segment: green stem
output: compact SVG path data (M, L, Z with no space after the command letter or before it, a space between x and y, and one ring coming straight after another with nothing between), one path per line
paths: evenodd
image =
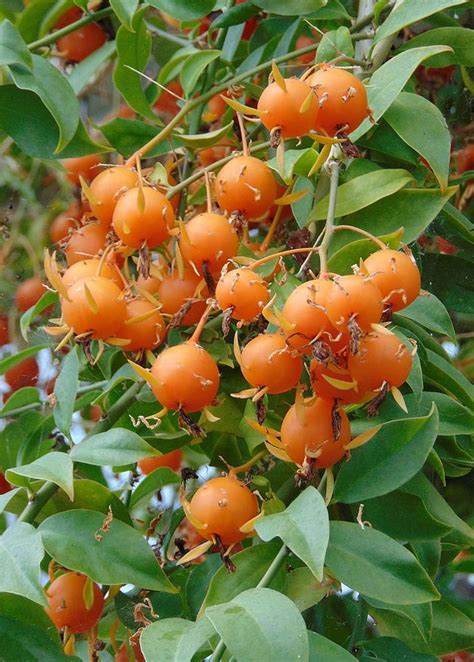
M358 607L351 637L348 646L348 651L352 652L360 640L364 638L367 626L368 606L365 600L359 594L358 601Z
M144 382L135 382L112 406L106 416L94 426L86 438L109 430L134 401ZM59 488L55 483L47 482L37 492L33 501L30 501L21 514L18 519L21 521L33 524L36 517L50 498L54 495Z
M288 552L287 545L283 544L277 555L260 581L257 585L257 588L263 588L268 586L272 581L283 562ZM218 644L209 662L219 662L226 648L225 642L221 639Z
M337 159L332 159L330 155L328 162L327 169L330 174L330 189L328 210L324 237L321 243L319 252L320 262L320 273L322 274L327 272L327 254L330 242L334 231L335 219L335 215L339 177L340 161Z
M22 406L11 410L4 413L0 411L0 419L5 418L10 418L28 411L40 408L46 405L48 405L48 401L41 401ZM108 380L102 380L104 381L97 382L93 384L88 384L82 387L78 388L77 392L78 396L96 389L100 389L108 384Z
M80 19L63 28L53 32L39 39L28 44L29 50L35 50L41 47L50 45L55 42L60 38L65 36L78 29L88 24L99 20L113 14L112 8L106 8L86 15Z

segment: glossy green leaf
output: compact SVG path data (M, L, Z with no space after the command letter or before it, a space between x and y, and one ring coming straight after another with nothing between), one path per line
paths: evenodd
M426 65L432 67L445 67L454 64L460 64L470 67L474 66L474 35L472 30L466 27L441 27L426 31L409 39L402 47L403 50L433 45L445 45L451 48L452 52L434 56L430 58L426 61Z
M124 156L128 157L157 134L157 128L138 120L130 120L117 118L100 127L103 134L113 147L117 151ZM153 157L169 152L170 148L176 149L181 145L176 138L174 136L170 140L162 142L149 152L149 156Z
M324 33L316 52L316 63L327 62L334 59L340 54L344 54L349 57L354 57L354 47L348 27L342 26L336 29Z
M400 639L412 649L417 652L435 655L441 655L471 647L474 639L474 622L460 611L446 602L433 602L433 626L432 635L428 642L424 641L415 625L407 618L386 610L370 609L377 621L378 629L383 636L391 636Z
M20 319L20 331L25 341L28 341L28 331L33 321L44 311L51 305L58 303L58 293L51 291L45 291L45 292L36 304L30 308L30 309L23 313Z
M404 0L395 7L387 18L377 30L374 39L375 44L389 36L399 32L403 28L431 15L445 10L456 5L460 5L465 4L464 0L424 0L413 3L408 0Z
M0 595L0 616L10 619L19 625L38 627L48 638L52 642L59 646L60 642L59 633L55 626L45 612L44 607L24 597L10 593L4 593Z
M179 618L168 618L153 623L145 628L140 637L140 646L148 662L158 662L162 660L169 662L190 662L201 647L205 645L216 632L209 620L203 619L197 623Z
M80 95L84 91L106 62L115 54L116 46L116 41L107 41L103 46L95 51L81 62L76 64L68 79L76 95Z
M417 153L403 141L387 122L381 119L377 125L357 141L358 146L367 148L373 150L372 155L378 160L385 157L389 158L391 164L393 159L417 166L419 165L419 157ZM356 159L347 171L350 172L356 165L360 159ZM370 168L380 168L380 166L369 160Z
M145 24L144 17L146 6L135 14L132 25L134 32L130 32L124 25L119 28L116 38L116 44L118 59L113 78L115 86L129 106L138 113L152 120L157 120L151 108L144 90L144 80L136 71L141 72L145 70L151 51L151 35Z
M140 500L159 490L167 485L180 484L180 478L176 472L166 467L160 467L153 471L141 481L131 495L130 504L130 508L132 508L138 504Z
M294 554L300 558L311 570L317 579L322 580L325 554L327 548L329 533L329 523L327 509L322 497L314 487L309 486L282 512L267 516L257 521L255 527L258 534L262 539L267 541L277 537L281 538Z
M69 437L75 401L79 384L79 370L80 368L77 345L68 354L64 360L54 386L54 394L56 402L53 411L55 422L60 431Z
M124 584L131 583L146 589L173 592L177 591L162 570L151 548L139 532L115 518L110 521L100 513L89 510L72 510L51 516L40 525L39 530L46 550L58 563L70 569L86 574L98 583L111 584Z
M461 212L453 205L451 203L447 203L443 208L441 212L441 216L449 226L449 228L458 234L465 240L474 243L474 224Z
M17 408L31 404L40 402L39 391L36 387L24 387L12 393L5 404L0 410L0 415L4 416L8 412Z
M187 0L149 0L149 4L159 9L169 15L181 21L191 21L202 17L210 13L213 9L216 3L216 0L193 0L192 3Z
M7 470L6 474L7 480L13 484L26 487L29 483L29 479L34 479L53 482L63 489L72 502L74 498L73 471L73 464L69 455L65 453L55 452L50 452L29 464L13 468Z
M198 81L209 64L221 56L221 50L208 50L206 51L199 51L190 55L185 61L181 69L180 75L180 79L183 90L186 97L189 97L195 88Z
M0 536L0 592L11 593L25 597L43 606L47 604L40 582L40 564L44 555L44 550L41 537L31 524L20 522L16 522Z
M110 0L110 4L116 15L120 21L129 31L133 31L132 22L133 17L136 10L138 8L139 0Z
M360 259L364 260L375 251L379 250L379 246L369 239L359 239L347 244L332 254L328 262L329 271L340 274L347 274L352 273L352 266L359 264ZM388 235L383 235L378 238L391 248L398 249L403 236L403 227L398 230ZM354 232L354 237L357 236Z
M402 542L411 541L418 542L441 538L452 530L450 526L432 516L420 498L414 495L395 490L385 495L372 499L364 500L364 507L363 518L370 523L373 527L391 537Z
M367 661L372 658L382 660L386 662L399 662L406 659L406 662L439 662L438 658L428 654L416 653L411 649L406 646L403 642L393 637L379 637L381 636L362 643L361 647L364 652L369 654Z
M297 177L292 191L298 192L309 191L302 198L291 205L291 209L296 222L299 228L305 227L308 223L314 201L314 183L305 177Z
M472 408L474 401L474 387L464 375L463 373L453 366L451 362L445 359L434 352L428 349L426 353L428 359L423 362L423 369L426 382L434 385L444 392L452 395L458 399L465 405Z
M43 349L44 349L50 346L46 344L40 345L34 345L30 346L19 352L13 355L5 357L0 362L0 375L4 374L8 370L30 356L33 356Z
M251 2L245 2L231 7L226 11L220 14L212 23L212 29L226 28L243 23L254 16L260 13L260 8Z
M264 10L276 14L286 16L300 16L309 14L323 7L327 4L327 0L252 0L252 3Z
M191 148L203 148L211 146L217 143L222 138L228 134L233 127L233 123L232 122L207 133L203 133L192 135L188 135L175 133L174 138L182 144Z
M417 67L427 58L451 50L446 46L426 46L401 53L384 63L371 77L368 86L368 95L369 105L373 114L373 118L376 122L393 103ZM353 142L366 133L373 126L367 118L349 137Z
M379 170L362 175L341 185L338 189L335 217L345 216L367 207L382 199L393 194L403 188L412 181L412 176L406 170L401 169ZM329 201L329 194L317 204L312 215L312 220L322 220L327 217Z
M298 567L286 572L286 581L284 589L281 591L292 600L301 612L305 611L321 601L326 597L328 590L326 581L318 582L309 568L305 567Z
M372 606L378 609L383 609L391 611L401 615L409 619L417 628L419 633L424 641L428 641L431 635L433 620L433 612L432 603L427 603L408 605L398 605L388 604L371 598L367 598L367 602Z
M198 618L202 616L205 610L211 606L227 602L235 597L244 590L255 588L265 574L280 549L281 545L276 543L254 545L235 554L231 557L236 569L232 574L223 566L219 568L210 581L208 589L199 611ZM282 578L277 576L270 585L276 590L283 588Z
M73 447L71 454L74 461L78 461L99 466L122 466L136 462L143 458L161 454L141 438L138 434L124 428L112 428L111 430L91 436Z
M54 152L60 152L73 138L77 130L79 122L79 103L66 77L62 75L58 69L47 60L37 55L32 55L33 65L30 71L22 65L10 65L10 73L17 87L21 89L33 92L39 97L56 122L59 132L59 139Z
M15 488L10 490L5 493L0 495L0 515L4 512L9 510L9 504L19 493L24 490L21 488Z
M439 599L439 593L422 567L411 553L401 545L382 533L369 527L362 528L359 524L344 522L330 522L330 539L326 559L326 564L333 574L342 582L353 589L373 598L396 604L417 604Z
M455 331L450 317L445 307L439 299L433 293L425 292L420 296L411 304L399 312L398 314L414 321L428 329L436 333L448 336L455 341Z
M338 662L354 662L354 656L337 644L322 635L312 631L308 631L309 651L309 662Z
M295 174L302 176L307 175L318 156L318 152L312 147L304 149L291 149L285 150L283 172L276 157L269 160L266 164L279 175L280 175L287 184L290 184ZM306 177L303 181L307 182Z
M385 423L377 434L366 444L352 451L350 461L341 465L336 481L334 499L346 503L353 503L386 494L407 482L421 469L435 441L438 431L438 414L434 404L428 416L409 418Z
M241 593L229 602L208 608L205 614L221 637L229 651L236 659L248 662L271 662L277 660L298 660L302 662L309 662L309 645L304 620L294 604L280 593L266 588L255 588Z
M451 141L451 136L445 118L436 106L423 97L412 93L402 92L385 113L384 118L388 123L405 142L426 160L437 178L441 189L445 190L448 184Z
M15 64L19 64L31 69L32 63L32 57L22 37L15 26L9 20L5 20L0 23L0 66Z
M68 656L63 652L63 648L59 640L53 641L43 629L37 625L29 623L25 623L0 614L0 637L2 644L1 656L2 662L40 662L44 661L59 662L79 662L79 658L74 656Z

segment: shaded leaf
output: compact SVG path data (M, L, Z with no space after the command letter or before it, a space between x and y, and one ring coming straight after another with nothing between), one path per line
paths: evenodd
M308 631L309 649L309 662L336 662L354 662L354 656L337 644L322 635L312 631Z
M17 522L0 535L0 592L11 593L25 597L43 606L47 604L40 582L40 564L44 555L44 550L40 534L36 531L32 525L24 522Z
M166 486L167 485L180 484L180 478L176 472L166 467L160 467L153 471L141 481L131 495L130 504L130 508L134 507L144 498Z
M26 45L22 37L15 26L9 20L5 20L0 23L0 66L15 64L21 64L31 69L32 63L32 59L31 54Z
M208 50L206 51L199 51L190 55L185 61L181 69L180 76L181 83L185 96L189 97L193 91L199 79L209 64L221 55L221 50Z
M213 626L206 618L196 623L178 618L168 618L151 624L144 629L140 637L140 646L148 662L163 660L167 662L190 662L199 650L215 633Z
M460 64L470 67L474 66L474 35L472 29L461 27L441 27L425 31L421 34L412 37L402 46L402 50L433 45L445 45L451 48L452 52L442 54L431 57L426 61L426 65L432 67L445 67L454 64Z
M74 446L71 451L71 455L74 461L78 461L99 466L122 466L136 462L143 458L161 454L146 442L136 433L123 428L112 428L111 430L91 436Z
M67 355L62 364L60 372L56 380L54 388L54 394L56 402L53 411L55 422L60 431L69 437L77 391L79 384L79 368L80 370L77 345Z
M6 473L7 480L13 484L28 487L30 481L25 479L34 479L53 482L65 491L72 502L74 498L73 469L72 460L68 454L59 452L50 452L29 464L8 469Z

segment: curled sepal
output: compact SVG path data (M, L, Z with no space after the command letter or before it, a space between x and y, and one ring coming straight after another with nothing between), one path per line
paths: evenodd
M406 413L408 413L408 409L404 398L401 392L397 387L393 386L390 389L393 398L400 408Z
M287 91L285 80L277 65L275 61L273 59L272 64L272 72L273 78L275 82L282 90L282 91L286 93Z
M235 358L240 367L242 367L242 359L240 345L239 346L238 332L236 331L233 342L233 350Z
M372 330L377 333L387 335L393 336L394 335L392 331L382 324L376 323L372 323L371 326Z
M92 207L93 206L97 206L100 204L94 195L92 191L84 177L80 174L79 178L82 191L84 195Z
M97 304L89 288L86 283L85 281L84 284L84 289L87 303L91 311L94 315L97 315L99 311Z
M192 561L198 558L205 553L212 547L214 543L211 539L200 544L192 549L177 561L177 565L181 565Z
M154 295L143 288L142 288L136 284L135 285L136 289L142 297L146 299L151 303L158 309L161 307L161 303L153 296ZM127 324L127 321L124 323Z
M327 375L322 375L323 377L330 385L339 390L350 390L353 388L357 388L357 382L353 380L354 381L345 381L334 378Z
M160 387L159 383L153 375L147 369L132 361L128 359L128 362L137 374L143 379L152 387Z
M326 481L325 496L324 498L326 506L328 506L331 500L333 495L335 482L334 479L334 475L333 471L331 467L326 469Z
M308 173L307 177L310 177L319 171L329 156L331 149L331 144L325 144L321 150L315 162Z
M295 191L282 196L283 197L277 198L274 202L274 204L281 206L291 205L301 199L309 193L309 189L305 189L301 191Z
M260 513L243 524L239 529L240 532L247 534L249 534L253 532L255 527L255 523L264 516L264 512L262 510Z
M287 453L280 446L273 443L267 438L265 445L267 449L273 456L286 462L291 462L291 460ZM275 439L277 438L272 437L272 441L279 441Z
M55 348L56 352L62 349L69 341L73 336L74 334L74 329L70 329L64 337Z
M315 133L311 132L307 135L317 142L326 146L331 146L335 144L339 144L344 142L344 140L330 137Z
M273 305L276 299L276 293L271 299L264 307L261 312L262 316L270 323L282 328L286 331L291 331L295 325L291 323L286 319L278 308L272 308Z
M44 267L46 275L50 283L65 300L69 302L70 300L67 291L66 287L64 285L58 270L55 258L55 252L51 257L49 252L46 248L44 251Z
M51 326L53 327L47 326L43 327L43 329L48 335L55 336L60 336L66 334L70 330L69 326L65 325L60 325L62 326Z
M184 485L182 484L179 491L179 499L184 511L186 517L193 527L200 531L207 529L207 524L203 523L194 516L191 511L191 505L186 496L185 489Z
M66 639L63 649L65 654L68 656L74 656L75 654L75 636L74 634L70 634Z
M104 341L108 344L113 346L122 347L126 347L131 342L130 339L125 338L113 337L109 337Z
M239 392L231 393L230 396L239 399L253 398L258 392L258 388L248 388L250 389L245 389Z
M271 435L275 437L280 437L280 432L274 429L267 426L263 426L253 419L245 416L245 420L248 425L256 431L265 436Z
M305 418L305 407L304 394L305 386L299 383L296 390L295 399L295 411L297 420L300 425L304 426Z
M220 418L216 416L210 411L208 407L204 407L203 411L207 420L211 423L215 423L221 420L220 419Z
M304 100L300 107L299 112L300 114L304 114L309 111L311 105L314 98L314 94L312 89L311 88L307 96Z
M225 102L229 106L234 110L239 113L246 115L251 115L261 117L268 112L266 111L262 111L252 107L247 106L231 98L225 97L221 95L221 97Z
M94 602L93 582L91 578L88 576L83 588L83 600L87 610L90 610Z
M363 445L372 439L381 429L382 425L379 425L365 431L353 439L347 444L343 447L347 450L352 450Z

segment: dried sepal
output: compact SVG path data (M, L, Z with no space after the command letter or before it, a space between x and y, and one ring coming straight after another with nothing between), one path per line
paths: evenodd
M260 513L243 524L239 529L239 531L243 533L248 534L253 532L255 528L255 522L262 518L264 516L264 512L262 510Z
M374 323L371 324L371 329L375 332L381 334L393 336L394 335L392 331L382 324Z
M272 72L273 78L275 82L280 88L282 91L286 93L287 91L285 80L277 65L275 61L273 59L272 64Z
M208 407L204 407L203 411L206 418L208 422L213 423L215 423L221 420L220 418L216 416L210 411Z
M238 332L236 331L234 335L233 346L233 348L234 356L236 360L240 367L242 367L242 358L241 351L239 343Z
M148 370L136 363L128 359L128 362L137 374L143 379L152 387L159 388L160 386L159 382L156 379Z
M347 444L343 447L347 450L352 450L363 445L369 441L379 432L383 425L378 425L365 431L353 439Z
M275 457L286 462L291 462L291 460L287 453L280 447L266 440L264 443L268 451Z
M130 344L131 340L126 338L113 337L109 337L104 341L108 344L114 346L121 347L125 347L129 344Z
M290 205L298 201L308 194L310 190L306 189L305 190L292 192L282 196L283 197L277 198L274 202L275 205L283 206Z
M55 252L51 257L48 250L45 247L44 254L44 267L46 275L51 285L55 288L62 298L69 302L70 300L67 291L66 287L64 285L57 266L55 258Z
M390 389L393 398L400 408L406 413L408 413L408 409L404 398L401 392L397 387L393 386Z
M357 387L357 382L353 381L346 381L337 379L324 374L322 377L332 386L340 390L350 390Z
M239 392L231 393L230 396L239 399L245 399L254 397L258 390L257 388L248 388L250 389L245 389Z
M252 107L243 104L231 98L225 97L221 95L221 97L225 102L229 106L234 110L239 113L246 115L252 115L260 118L268 112L266 111L262 111Z
M182 565L190 562L198 558L207 552L214 544L212 540L208 540L200 544L188 552L175 563L178 565Z
M319 154L315 162L308 173L307 177L310 177L318 172L326 161L329 156L331 149L331 144L324 144L324 145Z

